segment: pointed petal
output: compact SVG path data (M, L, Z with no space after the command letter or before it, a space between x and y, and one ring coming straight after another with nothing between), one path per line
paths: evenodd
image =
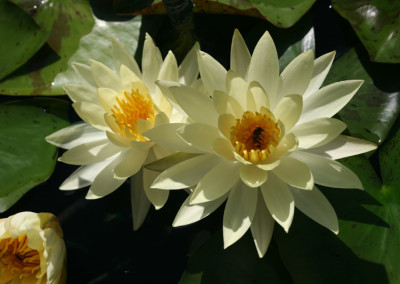
M147 88L140 78L130 69L126 66L125 65L121 65L119 70L120 72L120 76L122 84L122 88L129 93L131 92L131 88L138 92L142 94L148 93L148 89ZM115 91L119 91L121 90L117 90Z
M104 118L104 109L99 105L91 103L85 102L77 102L72 104L73 107L76 112L80 117L83 120L94 127L95 127L101 130L105 131L109 129L107 124Z
M94 79L99 87L111 88L112 89L118 90L122 88L122 84L120 79L115 72L114 72L109 68L105 65L97 61L93 60L89 60L92 73Z
M212 57L206 53L201 51L198 51L197 55L199 67L200 74L203 81L204 85L210 96L217 90L221 91L225 91L225 80L227 72L223 66Z
M277 223L282 226L285 231L288 232L292 222L294 214L294 209L295 205L293 197L287 185L277 177L271 173L268 179L261 187L261 191L266 205L270 213Z
M225 249L234 243L242 237L250 227L255 214L256 209L257 205L258 189L250 188L246 186L239 181L231 190L225 208L223 220L223 229L224 247Z
M148 150L138 149L132 147L131 149L127 151L122 160L115 168L114 171L114 177L120 179L125 179L130 177L137 173L142 167L144 162L146 159L148 154Z
M155 90L155 81L156 81L163 61L161 54L159 50L155 45L151 37L146 32L145 40L143 48L142 61L142 77L143 81L148 88L150 93L153 94Z
M275 108L273 112L276 119L281 121L285 127L285 132L288 133L298 121L300 117L302 112L303 102L301 95L289 95L282 98L279 102Z
M249 85L247 93L247 108L245 108L249 111L255 112L259 112L261 107L270 108L270 106L268 98L265 92L259 83L252 81Z
M147 197L149 200L154 206L156 210L158 210L162 208L165 204L167 200L169 195L169 191L155 188L151 188L151 186L155 179L159 176L159 172L152 171L145 168L143 170L143 187Z
M178 135L188 144L193 147L201 151L208 152L212 152L212 147L214 140L221 137L221 136L217 128L211 126L207 124L201 123L191 123L193 124L188 124L182 127L177 130Z
M296 151L292 156L308 165L312 173L314 178L314 182L321 185L329 187L338 188L352 188L363 189L361 182L355 173L345 166L340 163L330 159L313 154L301 151Z
M118 92L112 89L108 88L98 88L97 92L98 94L98 98L100 103L104 109L105 112L111 112L116 102L116 97L118 96Z
M189 86L191 86L196 80L199 74L199 71L197 59L197 51L201 50L200 49L200 45L197 41L194 46L192 48L187 54L179 67L179 82L184 85Z
M226 82L226 88L230 97L234 98L242 108L246 108L247 104L247 96L246 96L248 89L249 85L250 84L237 74L231 70L230 69L227 73Z
M137 75L135 76L141 77L141 73L137 63L132 54L128 51L123 43L113 38L112 41L112 46L113 56L116 62L116 70L119 70L121 64L125 65L127 67Z
M352 98L360 87L364 81L356 80L349 80L335 83L329 85L324 87L306 98L303 103L303 113L300 119L299 123L303 123L315 119L325 117L331 117L343 108Z
M130 179L131 202L132 208L133 228L135 231L139 229L143 223L146 217L149 210L151 204L146 195L143 189L143 174L142 170L135 175Z
M322 146L328 143L337 137L342 131L346 129L346 124L339 120L332 118L320 118L318 119L312 120L302 124L296 125L292 132L297 138L299 142L298 148L302 149L306 149L318 147Z
M89 85L82 85L68 84L63 87L65 91L73 102L88 102L96 104L100 104L99 103L97 96L97 88L94 87Z
M235 29L232 41L231 50L231 55L230 59L231 65L231 70L232 70L244 78L246 78L248 69L250 63L251 57L251 55L243 38L240 33L237 29Z
M230 136L231 128L236 125L237 121L235 117L231 114L223 114L219 116L218 121L218 127L220 131L226 138L230 139Z
M234 154L235 150L232 145L231 142L226 139L222 138L219 138L215 139L212 145L212 148L215 153L221 157L227 160L234 161L236 161L236 158Z
M214 200L220 197L229 191L234 184L238 181L239 177L240 166L230 161L221 161L204 175L194 190L193 195L191 199L191 204L194 204L206 202Z
M313 177L309 168L307 165L289 156L282 158L278 167L273 169L273 173L277 175L282 181L290 185L303 189L311 190L314 184Z
M87 83L93 87L97 88L98 87L96 82L93 77L90 66L88 65L75 62L73 62L72 65L72 67L76 74L80 77Z
M186 199L180 208L173 222L173 227L177 227L186 225L194 223L206 217L216 210L227 198L227 194L220 197L212 201L200 204L190 204L190 200L192 195L191 193Z
M296 207L306 215L321 225L327 228L336 234L338 234L339 230L338 221L336 214L333 208L329 202L323 194L314 186L312 190L305 191L303 190L291 187L291 191L293 195L295 201Z
M262 258L265 254L268 248L270 242L272 238L274 225L274 220L271 215L266 206L260 191L259 191L257 201L257 206L253 221L252 222L250 228L259 257Z
M262 185L267 179L268 178L268 174L266 170L261 169L252 163L251 165L243 165L240 170L240 175L241 179L247 186L252 187L258 187Z

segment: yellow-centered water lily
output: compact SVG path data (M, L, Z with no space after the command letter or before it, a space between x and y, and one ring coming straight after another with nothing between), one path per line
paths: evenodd
M57 219L53 214L45 213L22 212L0 220L0 283L33 283L38 284L42 283L57 284L66 282L66 250L63 238L63 233Z
M202 154L178 163L166 170L156 178L152 186L168 190L195 187L181 207L174 222L175 227L195 222L209 215L226 200L223 224L224 248L238 241L250 227L259 256L264 256L271 239L275 221L288 231L293 219L295 206L312 219L338 234L338 221L333 208L315 184L339 188L362 188L361 182L353 172L335 160L373 150L377 147L369 142L340 134L347 127L342 121L332 118L353 96L363 82L356 80L339 82L320 88L333 62L335 52L328 53L314 60L313 51L308 51L298 56L280 73L277 52L273 41L268 32L262 36L251 55L239 32L235 30L231 50L231 70L227 70L209 55L198 51L198 62L203 88L197 89L184 86L174 86L162 81L158 82L159 86L169 87L171 97L189 116L191 122L177 129L176 146L184 140L194 151ZM147 137L163 146L163 137L157 133L162 133L164 126L153 128ZM172 143L169 137L168 144Z
M151 202L157 210L163 207L168 197L168 192L149 188L159 173L146 169L142 169L143 164L159 159L174 152L159 145L143 135L144 132L156 126L172 123L184 123L187 119L186 114L169 102L155 84L155 80L167 80L187 85L195 83L198 76L198 70L196 57L197 43L192 49L179 67L172 52L169 52L164 61L159 50L149 35L146 35L143 51L141 72L136 61L121 42L113 39L112 46L115 64L114 68L110 68L97 61L90 60L88 65L77 63L72 64L80 80L81 84L69 84L64 87L66 92L73 102L74 109L84 122L60 130L46 138L48 142L68 150L58 159L62 162L80 166L59 188L63 190L72 190L91 185L86 198L91 199L100 198L114 191L127 179L131 177L131 194L134 225L134 229L138 229L146 216Z

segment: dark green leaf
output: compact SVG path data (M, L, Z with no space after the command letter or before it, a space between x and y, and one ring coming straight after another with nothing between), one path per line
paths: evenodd
M57 157L57 149L45 141L45 137L59 129L68 125L67 118L68 103L60 100L38 98L34 99L21 100L0 104L0 180L2 185L0 189L0 212L3 212L11 206L29 190L38 184L49 178L54 169Z

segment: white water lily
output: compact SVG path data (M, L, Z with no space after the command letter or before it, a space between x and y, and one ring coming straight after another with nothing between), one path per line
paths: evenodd
M73 63L77 75L81 80L81 84L69 84L64 87L66 92L73 102L74 109L84 122L60 130L47 137L47 141L57 146L68 150L58 159L64 163L81 166L59 187L63 190L74 190L90 185L86 199L100 198L111 193L131 177L131 194L134 225L135 230L141 226L152 202L156 209L162 208L168 197L168 192L149 188L159 173L143 168L144 164L171 154L174 150L168 150L145 137L142 133L156 126L170 123L182 123L187 121L187 115L172 106L166 99L159 87L155 85L155 80L165 80L190 85L197 80L198 72L196 56L197 44L191 49L179 68L172 52L169 52L164 61L159 50L154 44L150 36L146 35L143 51L141 72L136 62L123 44L116 40L111 43L116 66L112 69L97 61L90 60L89 65Z
M57 284L66 282L66 250L63 238L63 233L57 219L53 214L45 213L22 212L0 220L0 283L33 283L38 284L42 283Z
M259 256L264 256L271 239L274 223L279 223L287 233L292 222L295 206L312 219L338 234L338 221L333 207L314 184L339 188L362 188L361 182L353 172L335 160L373 150L377 147L369 142L340 134L346 127L345 123L332 117L349 102L363 82L356 80L339 82L320 88L333 62L335 52L328 53L314 60L313 51L308 51L295 58L280 75L278 57L274 43L268 32L262 36L251 55L239 31L234 32L231 52L231 70L227 70L209 55L203 52L198 52L198 63L204 91L184 86L170 86L170 95L188 115L191 122L177 129L175 145L179 145L182 140L192 147L192 152L202 153L168 168L156 178L153 187L170 190L194 187L193 191L181 207L174 222L174 227L189 224L208 216L226 200L223 222L224 248L232 245L250 228ZM163 146L162 134L164 126L153 128L148 137ZM159 86L167 86L167 82L159 82ZM167 144L173 143L170 136Z

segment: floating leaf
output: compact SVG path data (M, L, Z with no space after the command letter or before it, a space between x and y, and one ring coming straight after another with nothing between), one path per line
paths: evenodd
M45 141L45 137L59 129L68 125L67 112L69 106L68 102L59 100L51 99L38 98L32 99L21 100L0 104L0 180L2 185L0 189L0 212L4 212L28 191L35 186L49 178L54 169L57 157L57 149Z

